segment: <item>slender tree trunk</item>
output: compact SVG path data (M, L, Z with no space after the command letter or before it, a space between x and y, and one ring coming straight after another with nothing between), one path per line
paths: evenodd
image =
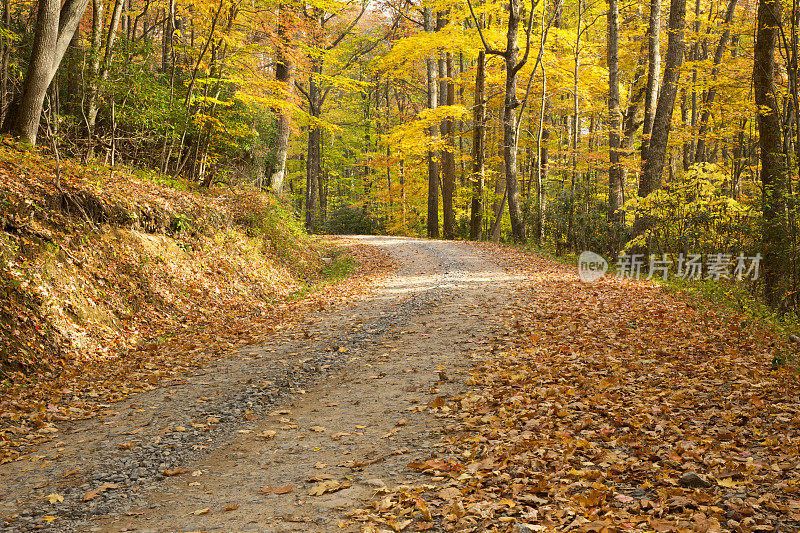
M495 218L490 231L491 241L495 243L499 242L501 234L501 225L505 207L508 197L508 192L507 187L504 186L502 199L496 205Z
M580 182L580 174L578 170L578 148L581 129L580 125L579 88L580 53L580 42L582 31L583 0L578 0L578 6L575 46L573 58L572 115L571 148L571 163L572 167L569 203L568 225L567 236L568 245L573 246L576 244L575 233L575 218L576 184Z
M646 76L647 54L647 41L643 41L642 46L637 63L637 67L631 87L627 106L623 120L623 138L621 142L624 155L628 157L634 154L636 134L643 121L637 120L637 114L646 93L647 80ZM628 175L628 165L621 165L621 173L623 204L624 204L625 187L627 183Z
M428 168L427 226L427 237L434 238L439 238L439 210L438 206L439 184L439 165L435 151L429 149L427 154ZM436 57L432 56L427 59L427 65L428 109L437 109L437 85L435 73L436 63ZM433 17L429 8L424 8L425 31L430 32L434 31ZM429 132L430 142L435 144L437 137L437 126L431 126Z
M483 197L483 191L485 176L485 146L486 126L485 122L486 106L485 77L486 54L484 50L480 50L477 59L474 97L473 120L472 169L473 193L471 203L470 237L473 241L482 239Z
M94 153L94 134L97 112L97 103L99 92L99 78L101 59L101 54L104 12L104 0L92 0L92 17L91 44L88 75L87 106L86 119L86 127L88 139L88 145L86 157L87 161L92 158Z
M618 0L608 0L607 29L607 64L609 72L609 86L608 109L609 115L608 128L609 156L610 160L609 173L609 189L608 193L609 205L609 212L608 217L611 224L614 237L614 252L619 246L619 240L621 229L621 216L623 182L622 181L622 169L620 163L620 103L619 80L619 15Z
M499 241L500 230L504 211L504 205L507 200L507 183L503 156L505 152L503 141L504 137L501 134L497 136L498 142L498 154L502 163L502 169L498 174L495 181L494 192L495 201L493 202L492 211L495 215L489 232L490 238L493 242ZM499 119L500 129L502 130L504 123L505 107L501 107L499 111Z
M712 85L709 89L703 102L703 107L699 123L695 159L698 162L703 162L707 160L706 149L706 139L709 123L712 105L716 95L716 88L713 84L716 80L719 73L719 66L726 50L730 36L730 26L733 20L735 9L737 4L737 0L729 0L728 6L726 12L724 22L725 27L716 47L713 60L713 66L711 72L711 81Z
M548 147L550 137L549 118L545 117L545 110L550 107L549 98L546 98L542 103L540 118L540 130L538 138L538 144L539 162L537 176L537 185L538 221L536 229L537 233L536 235L537 243L541 246L544 240L544 230L546 219L547 195L547 186L549 167L549 151ZM543 80L543 89L546 83ZM545 72L543 68L543 77Z
M162 37L162 61L161 70L165 73L170 71L170 60L173 37L175 30L175 0L169 0L164 24L164 29Z
M13 43L11 36L2 37L2 56L0 56L0 125L4 122L9 105L9 68ZM3 1L3 29L10 31L11 19L10 0Z
M122 10L123 0L116 0L114 10L112 14L106 39L104 56L101 64L98 77L100 77L92 82L95 86L94 90L90 94L87 117L89 133L91 139L94 134L99 107L97 103L99 92L98 84L106 81L113 56L113 48L116 40L117 30L120 21ZM99 17L102 19L102 8ZM94 25L93 27L93 40L94 38Z
M516 118L516 110L520 103L517 98L517 79L519 71L527 62L531 44L530 40L533 16L537 0L532 3L529 13L529 21L525 28L526 46L523 58L519 60L518 32L522 16L521 0L509 0L506 46L504 51L496 50L490 47L485 39L472 7L471 1L467 0L471 15L478 28L482 42L487 53L500 56L504 59L506 72L504 103L503 127L504 135L503 144L507 198L514 242L526 242L526 227L520 204L517 163L518 143L518 130Z
M520 197L518 189L517 151L518 133L516 126L516 109L519 105L516 94L518 70L525 64L518 62L518 30L521 18L521 0L509 0L509 16L507 32L507 43L505 57L506 72L505 95L504 103L505 111L503 119L504 129L504 153L506 184L506 192L512 229L512 234L514 241L521 243L526 241L526 230L520 204Z
M672 115L677 92L680 70L684 57L685 0L672 0L670 10L668 47L665 62L665 71L654 118L647 158L644 165L643 174L640 181L638 195L643 198L660 187L663 169L665 162Z
M764 297L768 304L775 307L780 304L782 297L781 283L782 272L787 256L786 238L787 232L785 215L786 207L786 194L788 190L787 162L783 151L779 107L775 95L775 48L781 23L782 5L780 0L759 0L757 16L757 33L754 51L754 68L753 72L755 103L760 111L756 114L758 123L762 182L763 188L763 261Z
M274 169L269 179L270 188L277 194L282 195L289 144L291 117L291 112L287 108L283 107L277 110L277 141L275 163ZM287 51L289 40L287 34L287 5L279 4L278 40L276 54L275 78L278 83L285 91L285 95L287 99L291 96L292 86L292 65L288 57Z
M309 126L308 151L306 165L307 169L306 192L306 216L305 223L307 231L312 232L317 231L317 215L319 196L319 188L321 168L321 149L322 133L319 124L322 108L322 96L317 77L322 73L323 64L318 60L312 60L312 72L309 78L309 110L313 123Z
M641 157L643 165L647 159L654 117L657 104L661 60L660 51L661 0L650 0L650 10L648 32L648 75L646 89L644 110L643 137L641 148Z
M442 182L443 226L443 238L448 239L455 239L453 200L455 184L455 176L456 170L455 159L454 122L452 118L448 118L444 121L442 134L446 136L445 148L442 153ZM445 104L452 107L455 103L455 86L452 80L454 69L452 54L447 51L445 60L447 79L445 86L446 93Z

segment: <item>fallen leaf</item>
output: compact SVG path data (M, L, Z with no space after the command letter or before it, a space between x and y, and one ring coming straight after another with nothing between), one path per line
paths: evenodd
M445 398L441 396L437 396L435 399L428 402L427 406L430 408L439 408L443 407L446 403L446 399Z
M190 471L189 470L185 468L181 468L175 467L177 468L167 469L163 470L163 475L170 477L182 474L188 473Z
M196 510L191 513L193 515L204 515L210 513L210 508L204 508L202 509Z
M95 499L102 493L108 490L118 489L119 485L112 483L105 482L96 488L87 492L83 497L83 501L90 501Z
M309 491L309 495L316 496L320 496L327 493L335 492L342 489L351 486L348 484L333 480L328 480L317 484Z
M316 474L306 479L307 482L312 483L333 479L333 475L325 473L319 473L321 474Z
M294 490L294 485L286 485L285 486L261 488L258 493L265 494L286 494Z
M405 530L412 522L412 519L400 520L398 521L394 519L390 519L385 523L390 527L391 527L393 531L397 532Z
M64 501L64 499L62 495L54 493L52 493L45 497L49 502L51 504L59 503Z

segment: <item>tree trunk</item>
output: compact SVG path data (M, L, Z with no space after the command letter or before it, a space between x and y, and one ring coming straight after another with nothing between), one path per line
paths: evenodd
M19 100L12 105L3 124L3 130L11 131L20 137L23 142L35 144L45 96L48 88L60 64L76 30L89 0L68 0L62 5L56 0L40 0L38 7L36 27L32 52Z
M455 184L455 174L456 170L455 159L454 122L451 117L444 120L442 133L445 137L445 148L442 152L442 193L443 215L443 238L448 239L455 239L453 200ZM445 61L447 80L445 85L446 93L445 104L452 107L455 103L455 86L452 79L454 73L452 53L447 52Z
M473 119L472 168L473 193L471 203L470 236L471 240L480 240L482 236L483 200L483 191L485 175L485 146L486 126L485 122L486 106L485 77L486 55L484 50L480 50L477 59L474 98Z
M0 57L0 125L5 119L9 104L9 69L13 44L12 36L4 36L0 42L2 42L2 54ZM11 19L10 0L6 0L3 4L3 29L11 31Z
M278 195L282 195L289 144L291 117L290 111L282 106L277 112L277 134L276 159L274 169L269 179L270 188ZM288 39L287 35L286 18L287 7L283 3L279 6L278 39L276 54L275 79L285 91L285 98L289 98L291 94L292 81L291 77L292 71L292 65L287 56Z
M673 110L677 92L680 70L684 54L685 0L671 0L669 26L669 35L664 74L653 123L647 158L644 164L643 173L639 186L638 195L643 198L660 187L667 149Z
M35 145L44 100L50 81L56 43L58 37L59 11L60 2L55 0L39 0L37 23L31 58L26 74L13 131L25 142Z
M321 166L321 130L319 124L319 119L321 115L322 101L321 89L316 76L322 73L322 63L315 59L312 63L312 71L309 77L309 113L313 119L310 126L308 142L306 193L306 216L305 223L307 231L314 232L317 228L317 218L318 200Z
M439 165L435 151L429 149L427 154L428 168L427 226L427 237L432 238L439 238L438 210L439 178ZM437 97L437 85L435 73L436 63L435 56L430 56L426 62L427 71L428 103L428 109L436 109L438 104ZM429 8L424 8L425 31L430 32L434 31L433 18ZM436 126L431 126L428 132L431 144L435 143L437 136Z
M643 138L641 148L641 159L643 164L647 160L654 117L657 104L661 60L660 51L661 0L650 0L650 9L648 33L648 74L645 98L643 132Z
M696 148L695 161L699 162L703 162L707 160L706 153L706 138L712 105L716 95L716 88L712 85L709 89L703 101L703 107L699 122L698 133L698 138ZM737 4L737 0L730 0L726 12L724 22L725 27L716 47L711 74L711 84L715 82L719 72L719 66L725 53L730 35L730 26L732 22L735 10Z
M92 0L92 16L91 45L88 78L86 126L88 141L88 145L86 157L87 160L93 156L94 150L94 137L95 123L97 112L97 102L99 91L99 77L101 57L104 11L104 0Z
M618 0L608 0L609 7L607 17L607 64L609 72L609 86L608 107L609 117L608 128L609 156L610 160L609 173L609 189L608 193L609 209L608 217L611 224L614 237L614 250L616 253L618 247L621 222L622 192L623 186L620 159L620 103L619 80L619 15Z
M123 0L116 0L114 10L109 24L109 28L106 40L104 56L100 66L99 73L92 82L94 89L90 93L87 116L89 135L91 139L94 134L96 123L96 119L99 109L97 102L99 95L99 89L98 85L106 80L113 56L113 48L115 43L117 31L121 16L123 4ZM102 7L100 7L100 12L99 17L102 25ZM94 46L94 22L93 24L93 48ZM92 149L93 144L90 140L90 150Z
M170 63L173 36L175 31L175 0L169 0L164 24L164 28L162 36L162 62L161 69L164 73L169 72L171 68Z
M763 261L764 297L768 304L774 307L779 305L782 297L781 284L782 271L787 255L785 213L786 209L787 177L787 161L783 152L779 108L776 100L774 52L781 22L782 6L780 0L759 0L757 16L757 34L754 49L754 68L753 73L755 102L758 109L757 118L759 137L761 168L761 179L763 187Z
M498 135L498 154L503 166L502 170L498 173L495 181L494 192L495 201L493 202L492 209L494 216L489 232L491 241L496 242L499 240L500 231L504 209L504 205L507 199L507 185L505 169L505 163L503 157L505 151L503 141L503 135ZM504 124L505 107L499 108L499 119L500 129L502 129Z
M512 229L512 235L515 242L521 243L526 241L526 230L520 204L520 198L518 189L517 146L516 109L519 105L516 95L518 71L525 63L518 63L518 30L521 17L521 0L509 0L509 18L507 32L507 43L505 55L506 74L505 93L504 103L505 111L503 119L504 131L504 153L506 184L506 192Z

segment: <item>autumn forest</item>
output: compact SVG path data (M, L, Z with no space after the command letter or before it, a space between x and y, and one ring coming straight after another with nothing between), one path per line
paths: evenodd
M3 0L0 23L0 528L10 531L268 531L724 532L800 531L800 320L800 64L800 4L795 0L65 0Z
M285 2L102 0L41 1L4 3L0 90L3 128L64 157L126 165L202 186L248 183L288 197L309 232L380 233L535 243L561 253L588 249L614 254L624 249L661 254L727 252L763 253L763 284L756 288L776 308L793 309L798 281L796 207L798 129L797 78L798 8L767 0L636 2L573 0L433 2Z

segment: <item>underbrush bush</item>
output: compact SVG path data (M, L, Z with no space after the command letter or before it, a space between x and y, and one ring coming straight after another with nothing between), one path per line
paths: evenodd
M352 206L340 206L332 211L328 216L324 228L325 232L331 234L359 234L370 235L381 234L386 231L386 225L384 220L373 215L360 207Z

